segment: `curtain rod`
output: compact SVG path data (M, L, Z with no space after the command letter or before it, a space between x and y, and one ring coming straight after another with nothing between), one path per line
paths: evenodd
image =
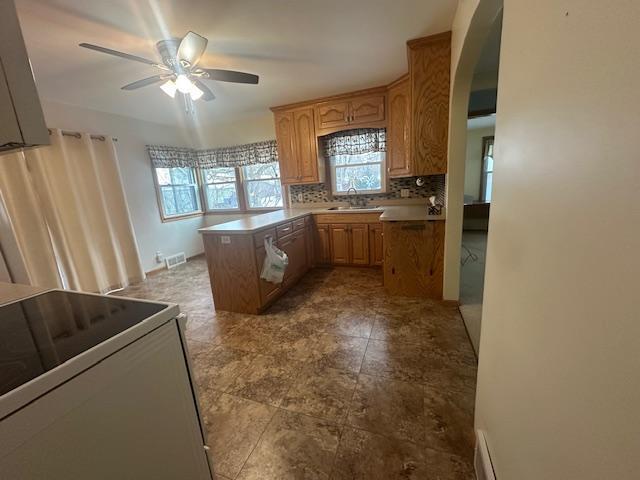
M63 136L71 136L77 138L81 138L81 133L79 132L66 131L62 130L61 132ZM105 141L106 137L103 135L90 135L90 138L96 140ZM48 129L49 136L50 135L52 134L52 129ZM119 140L116 138L112 138L112 140L117 142Z

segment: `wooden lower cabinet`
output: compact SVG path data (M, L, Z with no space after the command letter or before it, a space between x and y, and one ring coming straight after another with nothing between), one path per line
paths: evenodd
M317 225L315 229L314 241L315 253L315 263L319 265L327 265L331 264L330 231L329 225L325 224L323 225Z
M283 284L287 286L294 282L306 272L307 268L307 252L306 245L305 230L301 230L278 240L278 247L287 254L289 261L284 277Z
M383 238L383 233L382 224L369 224L369 257L370 265L375 266L382 266L384 261Z
M397 295L441 299L443 286L444 231L445 221L424 221L408 222L383 222L384 246L384 285L387 292L392 295Z
M345 224L339 224L337 225L333 224L329 226L330 232L331 262L334 265L347 265L350 263L349 246L349 225Z
M331 260L332 265L370 265L369 252L369 247L368 224L332 224L329 226L330 236Z

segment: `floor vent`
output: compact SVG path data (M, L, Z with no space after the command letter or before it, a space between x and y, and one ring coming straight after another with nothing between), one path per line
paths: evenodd
M476 445L474 463L477 480L496 480L496 479L492 463L485 437L483 431L477 429L476 434Z
M180 253L174 255L168 256L165 259L167 269L170 269L182 264L186 263L186 256L184 252L180 252Z

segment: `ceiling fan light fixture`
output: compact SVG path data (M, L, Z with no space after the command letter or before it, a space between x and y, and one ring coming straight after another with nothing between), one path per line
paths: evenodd
M204 92L193 83L192 84L191 88L189 92L192 100L195 101L199 99L203 96Z
M187 76L183 74L179 74L176 79L175 82L178 91L184 94L188 94L191 91L193 84Z
M160 87L163 91L165 93L172 98L175 98L176 93L177 89L176 83L172 80L168 80L167 82L163 83Z

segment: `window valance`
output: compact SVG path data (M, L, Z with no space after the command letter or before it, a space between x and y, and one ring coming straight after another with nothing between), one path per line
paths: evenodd
M269 140L242 145L203 150L181 147L147 145L147 151L155 168L162 168L185 167L195 168L236 167L250 165L271 163L278 160L276 140Z
M357 129L339 132L325 136L323 139L325 152L327 156L343 155L352 155L386 151L386 131L383 127L382 129Z
M236 167L250 165L271 163L278 161L277 144L275 140L270 140L230 147L202 150L196 152L199 168L226 167Z

